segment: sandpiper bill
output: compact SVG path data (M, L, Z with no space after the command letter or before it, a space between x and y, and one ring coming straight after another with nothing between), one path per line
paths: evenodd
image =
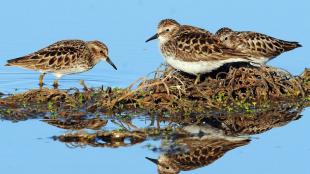
M111 65L115 69L117 69L113 62L111 60L108 55L108 50L107 46L103 43L99 41L93 41L71 40L62 40L64 41L59 41L49 46L38 51L22 57L8 60L6 66L16 66L21 67L27 69L40 71L41 73L39 80L40 87L44 86L43 85L43 78L46 73L53 73L56 77L53 85L56 89L58 86L58 81L63 75L79 73L87 71L94 67L100 60L104 60Z

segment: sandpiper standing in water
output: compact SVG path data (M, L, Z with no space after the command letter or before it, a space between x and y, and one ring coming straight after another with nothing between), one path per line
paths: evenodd
M113 62L111 60L108 55L108 50L107 46L103 43L99 41L93 41L71 40L64 40L55 43L49 46L38 51L22 57L14 59L8 60L6 66L16 66L21 67L27 69L40 71L41 73L39 80L40 87L44 86L43 85L43 78L46 73L53 73L56 77L53 85L56 89L58 86L58 81L63 75L79 73L87 71L94 67L100 60L104 60L110 64L115 69L117 69Z
M225 27L218 30L215 35L221 40L224 45L232 49L234 49L247 54L250 54L253 61L259 63L264 64L268 61L284 52L297 48L302 46L297 42L286 41L274 38L270 36L256 32L246 31L238 32L240 31L234 31L229 28Z
M225 64L229 63L238 62L251 62L250 55L241 52L233 49L231 49L222 44L220 40L207 31L199 28L186 25L181 25L176 21L172 19L163 19L159 24L157 29L157 33L146 41L147 42L158 38L159 40L161 53L163 54L166 63L177 69L190 74L197 75L196 83L199 78L199 75L210 72L220 67Z

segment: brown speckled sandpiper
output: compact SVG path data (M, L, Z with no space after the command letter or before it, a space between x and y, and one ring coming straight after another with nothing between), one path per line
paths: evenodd
M232 49L237 50L246 54L250 54L252 59L257 60L255 61L261 64L265 64L268 61L284 52L297 48L302 46L297 42L286 41L282 40L260 33L249 31L234 31L229 28L225 27L218 30L215 35L221 40L224 45Z
M166 63L177 69L187 73L197 75L209 72L218 68L227 63L238 62L249 62L253 60L249 59L250 55L241 52L234 49L231 49L222 44L220 40L212 34L206 30L191 26L178 24L178 22L172 19L163 19L159 24L157 29L157 33L146 41L147 42L154 39L159 39L161 53L163 54Z
M246 137L227 136L222 132L212 128L210 129L204 126L189 125L183 130L194 133L186 137L182 137L175 139L171 144L165 145L169 148L170 147L177 149L177 147L184 148L184 149L179 151L175 151L172 149L160 155L158 159L154 159L147 157L146 158L157 165L158 173L161 174L176 174L182 171L187 171L192 170L209 165L223 156L227 152L238 147L248 144L250 141L250 139Z
M107 46L103 43L99 41L93 41L71 40L64 40L55 43L49 46L38 51L22 57L14 59L8 60L6 66L16 66L32 70L36 70L41 72L39 80L40 87L44 86L43 85L43 78L46 73L53 73L56 77L53 85L57 88L58 86L58 81L63 75L79 73L87 71L94 67L100 60L104 60L114 67L114 69L117 69L110 59L108 55L108 50Z

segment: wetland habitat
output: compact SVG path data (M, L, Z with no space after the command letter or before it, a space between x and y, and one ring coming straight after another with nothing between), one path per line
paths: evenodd
M42 89L38 84L39 73L17 68L0 66L0 173L116 173L224 173L296 173L305 174L309 173L308 163L310 154L309 127L310 79L308 46L310 42L309 37L305 37L310 25L301 16L309 15L305 0L298 3L283 2L283 4L271 3L268 8L276 9L274 13L261 17L255 16L256 22L250 22L255 15L261 14L260 10L250 9L248 5L237 3L212 2L196 1L200 5L190 9L191 17L185 17L184 9L193 6L188 2L178 1L166 2L165 7L160 3L144 1L118 2L94 1L86 2L63 2L61 7L55 4L32 1L20 3L17 8L11 1L4 4L8 8L0 7L0 15L7 16L4 21L5 27L0 35L3 43L0 53L0 65L4 65L7 59L20 56L57 40L65 38L80 38L88 40L98 38L109 46L109 55L117 67L117 72L108 65L102 62L86 73L65 76L60 80L58 90L52 87L54 76L47 74ZM189 24L194 24L208 29L213 32L224 25L261 31L277 37L300 41L303 47L281 55L263 66L258 67L245 63L229 64L200 77L199 83L195 84L196 77L173 69L164 65L157 44L143 43L154 30L155 23L168 16ZM211 9L202 16L201 11L205 5L223 6L226 12L230 5L239 10L232 16L216 13L216 9ZM296 11L294 15L287 15L285 20L278 16L282 9ZM124 13L122 17L112 8L117 8ZM49 9L53 9L56 16L45 12ZM245 16L239 9L254 15ZM26 8L35 8L39 10L27 12ZM150 13L150 18L139 18ZM124 20L124 15L126 19L123 24L114 22ZM258 7L259 3L253 2L252 6ZM125 33L123 25L132 26L127 28ZM113 27L106 27L107 23L112 23ZM28 26L21 31L20 25ZM88 11L83 15L78 11ZM13 13L12 8L19 12ZM95 20L100 16L101 21Z

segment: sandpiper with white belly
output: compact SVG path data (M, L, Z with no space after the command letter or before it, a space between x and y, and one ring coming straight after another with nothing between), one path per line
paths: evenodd
M190 74L198 75L210 72L228 63L239 62L249 62L253 61L248 54L239 51L234 49L229 48L222 44L220 40L216 37L206 30L200 29L199 28L186 25L181 25L176 21L172 19L163 19L159 24L157 29L157 33L146 41L147 42L158 38L159 40L161 53L163 54L166 63L177 69Z

